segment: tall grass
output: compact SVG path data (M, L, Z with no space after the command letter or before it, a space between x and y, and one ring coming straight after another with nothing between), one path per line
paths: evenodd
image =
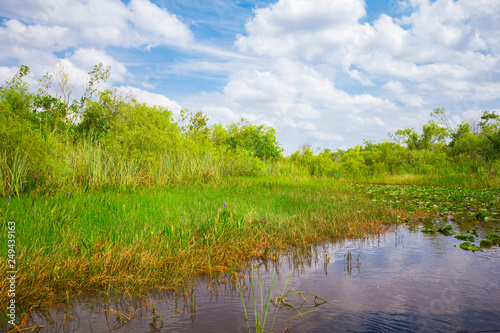
M23 187L26 180L27 175L28 159L28 153L16 150L10 163L9 164L8 157L0 152L0 178L2 182L2 195L5 195L7 193L6 189L10 189L9 193L10 192L18 196L22 193Z
M382 172L378 173L367 173L359 175L343 175L345 179L355 182L386 184L419 185L429 185L458 186L475 188L496 187L500 186L500 169L498 163L489 163L481 161L461 161L459 162L447 162L436 165L427 165L417 170L404 168L391 173Z
M273 274L272 282L268 292L266 302L264 302L264 296L263 285L260 270L258 270L258 280L260 295L260 312L258 309L259 307L257 303L258 299L255 295L255 287L253 283L251 283L251 291L253 304L255 325L255 329L256 333L263 333L265 329L266 322L270 303L276 276L276 273ZM250 321L246 307L243 295L241 288L238 283L238 289L243 306L248 328L249 333L251 332ZM274 319L272 325L269 332L271 332L274 325ZM275 314L277 313L278 308L277 306ZM286 288L286 282L285 284L284 291Z

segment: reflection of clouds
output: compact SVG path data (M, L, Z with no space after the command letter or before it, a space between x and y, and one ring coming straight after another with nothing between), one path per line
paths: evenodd
M490 301L489 295L500 295L499 288L494 282L499 271L490 270L492 261L454 247L455 240L451 237L436 235L430 237L421 233L413 233L404 235L404 246L395 246L393 233L384 236L379 247L367 246L359 248L356 244L350 243L341 251L333 248L330 253L331 260L328 269L328 275L324 275L319 267L315 273L310 273L309 281L302 281L300 287L305 290L312 286L324 297L335 299L343 311L365 312L378 311L393 313L414 313L422 315L455 315L468 309L484 309ZM360 254L362 265L359 274L349 277L342 267L343 256L349 248L354 256ZM497 300L488 306L500 310L500 302ZM471 267L480 272L486 271L484 274L471 274Z
M445 332L454 329L478 330L484 328L494 328L500 326L500 287L498 283L500 248L474 253L453 247L456 239L437 234L430 235L419 232L400 232L386 234L366 240L345 240L338 243L315 246L303 253L309 260L299 262L283 257L276 266L271 263L253 262L260 265L263 290L266 298L272 281L272 272L277 266L278 272L271 297L276 297L282 293L288 274L292 271L285 292L291 288L312 293L328 300L327 304L320 306L317 311L282 323L297 313L292 310L283 308L278 311L274 329L281 332L286 326L293 332L329 331L441 331ZM188 293L175 299L169 294L152 296L156 310L160 315L167 332L248 332L246 321L239 294L233 283L220 284L208 278L198 280L193 294ZM106 331L117 332L150 331L152 309L140 301L126 302L119 304L80 303L75 305L72 315L77 319L67 321L63 325L66 308L51 312L55 322L54 326L45 328L42 332ZM359 271L349 275L344 269L344 257L349 249L355 258L359 253L362 264ZM130 324L121 326L112 313L109 326L106 309L111 308L129 315L131 306L136 315ZM249 288L242 294L253 323L253 300ZM314 296L304 295L310 301L302 304L300 299L289 299L297 306L311 307L314 303ZM252 281L256 289L256 296L260 299L257 271L253 270ZM274 316L275 306L270 306L268 316ZM251 283L247 272L244 283L249 287ZM35 323L43 323L42 316L35 316ZM329 258L325 274L325 258Z

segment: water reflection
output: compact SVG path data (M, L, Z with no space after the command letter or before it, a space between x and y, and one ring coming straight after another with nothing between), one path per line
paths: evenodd
M295 251L280 260L255 262L252 268L239 280L252 324L253 321L253 299L250 286L258 287L257 270L261 273L264 296L270 290L274 270L278 276L270 298L278 297L285 291L306 291L325 299L329 302L321 304L311 294L295 295L286 300L305 315L297 317L297 310L280 304L274 327L274 332L282 332L286 327L291 332L429 332L463 332L500 330L500 260L500 247L494 247L483 252L464 251L454 245L458 242L454 237L438 234L426 234L401 227L396 232L365 240L353 240L318 245L305 250ZM223 278L212 280L200 280L177 297L165 292L146 295L142 300L107 303L95 301L76 303L72 309L53 309L43 317L39 313L32 318L32 323L53 323L37 332L248 332L243 306L235 283ZM271 305L266 330L269 330L276 307ZM255 305L260 309L260 298Z

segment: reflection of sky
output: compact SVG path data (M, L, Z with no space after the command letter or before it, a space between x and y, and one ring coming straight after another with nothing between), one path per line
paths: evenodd
M287 327L293 332L392 331L429 331L484 330L500 328L500 288L498 284L500 247L474 253L452 246L461 242L452 237L434 234L400 232L382 235L377 239L346 242L315 247L311 252L318 256L295 266L292 260L282 259L272 296L280 295L289 272L293 271L286 288L310 292L326 299L330 302L319 307L318 311L283 322L297 313L292 310L279 309L274 330L280 332ZM168 297L156 303L156 310L162 314L163 326L162 332L248 332L240 297L229 284L221 284L210 296L203 281L195 291L196 315L193 323L190 313L190 298L174 300ZM89 321L90 310L88 304L79 306L80 317L67 323L65 329L47 328L41 332L90 331L90 322L94 332L111 331L102 310L94 310ZM131 324L121 327L117 332L151 331L151 309L143 308ZM309 302L302 303L299 296L286 299L305 312L314 308L314 296L304 295ZM354 258L360 257L361 265L358 269L354 260L351 275L346 270L345 256L350 250ZM266 272L263 264L262 269L263 287L267 297L273 274ZM248 291L243 295L248 312L253 313L253 301ZM267 322L272 323L275 308L271 305ZM130 308L124 305L121 311L128 313ZM325 268L326 252L330 258ZM144 306L137 303L133 308ZM257 279L254 273L254 286ZM111 321L117 317L112 314Z

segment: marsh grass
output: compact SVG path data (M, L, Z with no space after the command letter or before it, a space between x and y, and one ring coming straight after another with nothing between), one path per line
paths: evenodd
M6 221L16 221L16 263L18 271L16 302L20 316L32 310L48 308L55 304L93 293L107 297L117 293L138 294L150 289L172 290L198 276L216 276L222 273L237 273L242 263L252 259L265 259L291 247L306 247L313 243L345 237L362 237L383 231L387 224L392 224L403 210L377 207L345 185L330 179L282 178L238 178L225 182L163 188L114 189L94 191L58 192L51 196L34 196L0 200L0 216L2 223L1 243L6 243ZM0 268L7 272L7 257L1 256ZM5 311L6 294L2 294L2 317ZM7 279L0 282L1 289L6 291Z
M267 298L265 303L264 300L264 293L262 280L260 270L258 270L258 284L259 290L260 300L260 304L257 296L256 298L255 291L256 287L254 285L251 281L250 289L252 297L254 313L255 327L255 331L258 333L262 333L264 332L270 303L276 276L276 273L274 273L270 287L267 293ZM238 290L242 303L244 310L246 320L249 333L251 332L250 321L248 313L246 308L242 290L238 283ZM276 307L275 315L271 327L270 332L272 332L278 308ZM288 280L287 280L284 289L285 291ZM260 311L259 308L259 303L260 305Z
M458 186L474 188L491 188L500 186L500 164L496 163L488 163L480 161L463 161L455 163L450 162L429 166L423 170L405 169L398 170L393 173L386 172L374 173L366 173L359 175L343 175L345 180L351 182L380 184L391 185L419 185L450 186Z
M273 297L272 296L277 275L275 271L272 276L272 281L266 293L265 288L265 283L262 278L260 269L257 267L257 280L254 284L255 275L251 269L249 276L249 287L245 284L241 285L237 279L237 287L243 307L249 333L255 330L256 333L264 333L266 328L266 323L269 315L271 303L275 307L273 319L269 331L272 333L279 308L286 308L293 311L294 315L284 321L285 322L292 319L303 316L309 313L317 311L321 305L328 303L328 301L317 295L303 291L297 291L292 288L287 291L287 287L292 271L288 275L280 295ZM305 309L305 312L301 312L302 305L298 307L294 306L289 298L299 295L302 304L310 302L303 295L309 295L314 297L314 305ZM244 293L246 289L251 298L253 309L254 324L250 325L251 317L248 311L244 298ZM258 289L258 293L256 296L256 289Z

